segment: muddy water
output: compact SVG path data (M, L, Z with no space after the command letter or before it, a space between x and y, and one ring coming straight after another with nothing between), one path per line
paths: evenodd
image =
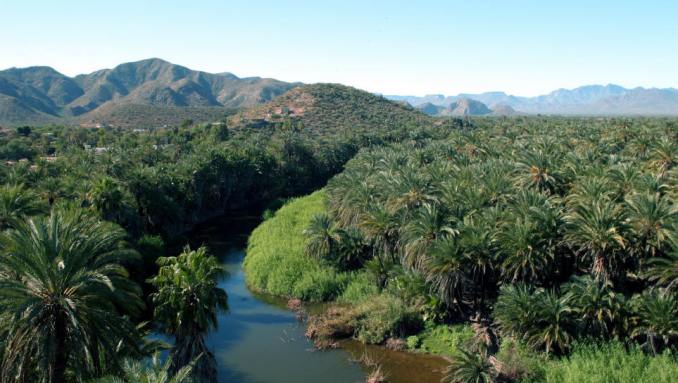
M439 383L445 366L445 361L437 357L392 351L373 346L367 346L355 341L342 342L342 349L326 351L314 351L312 345L304 336L304 329L293 313L287 310L283 301L271 297L255 294L246 287L242 265L247 236L258 222L257 220L244 220L230 221L220 220L198 228L189 240L193 245L206 244L213 255L218 256L229 274L219 283L229 294L229 312L218 315L219 327L209 335L207 341L217 360L220 382L239 383L341 383L364 382L371 368L355 361L366 356L380 364L390 383Z

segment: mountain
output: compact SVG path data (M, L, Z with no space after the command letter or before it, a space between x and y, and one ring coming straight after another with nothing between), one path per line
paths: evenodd
M345 132L368 131L372 129L386 129L396 127L413 127L432 122L432 118L408 105L393 101L374 94L339 84L312 84L297 87L265 104L241 110L230 118L231 126L261 126L279 124L289 120L304 130L323 132L331 131L337 133Z
M493 106L492 105L491 110L492 110L491 115L496 116L512 116L520 114L514 110L511 106L504 104L498 104Z
M509 95L503 92L490 92L478 94L460 94L456 96L428 95L422 97L412 96L386 96L390 99L407 102L416 107L422 105L431 104L439 106L446 106L465 98L479 101L487 105L502 105L504 110L507 106L519 113L577 115L678 115L678 90L673 88L658 89L654 88L637 88L629 89L616 85L592 85L584 86L573 89L558 89L548 94L534 97L524 97Z
M48 67L11 68L0 72L0 124L42 123L67 120L110 123L111 115L122 115L127 110L148 110L154 115L162 117L164 107L170 107L174 116L185 107L189 115L191 110L218 110L221 114L228 109L252 106L263 103L299 85L260 77L240 78L230 73L214 74L192 70L160 59L149 59L136 62L121 64L112 69L106 69L70 78Z
M430 102L427 102L416 107L416 108L429 115L434 116L478 116L487 115L493 112L482 102L466 98L460 98L446 106L440 105L436 105Z

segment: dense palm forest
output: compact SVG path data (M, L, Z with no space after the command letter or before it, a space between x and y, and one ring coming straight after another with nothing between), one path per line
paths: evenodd
M231 121L132 131L113 128L25 127L0 131L0 338L1 378L2 382L216 381L215 360L203 337L216 326L216 313L229 307L226 292L216 287L223 270L205 248L177 250L187 241L183 235L195 225L217 215L250 213L280 206L280 201L325 187L306 205L285 205L287 219L295 221L262 246L260 229L252 238L245 266L251 288L306 300L337 302L339 308L309 320L309 334L320 344L333 345L331 338L350 336L372 344L406 342L407 348L432 352L447 347L436 338L454 338L458 344L448 376L451 381L536 379L527 357L511 359L505 355L549 355L549 359L582 356L579 344L591 342L649 359L646 365L666 361L673 367L678 334L676 204L677 123L667 119L593 119L527 118L430 121L426 118L401 118L391 124L324 130L317 128L319 113L309 113L301 119L283 117L255 126L229 126ZM357 107L341 109L346 122L359 120L364 99L350 92L343 97ZM274 250L274 258L256 255L264 246ZM149 334L165 334L172 345L157 341ZM169 349L165 363L157 353ZM315 121L314 129L306 129L303 122Z
M352 336L367 342L391 344L394 338L406 339L408 348L416 349L443 325L445 337L457 337L447 329L466 323L472 329L453 356L447 379L452 382L522 381L564 381L566 377L540 372L551 360L599 362L621 352L640 358L656 356L672 367L653 377L667 382L676 371L675 355L678 337L678 207L675 203L678 191L678 126L675 121L656 119L481 119L440 139L414 140L362 151L325 187L323 202L294 203L298 212L315 211L304 230L303 255L272 257L260 237L276 229L253 234L246 266L252 287L293 297L337 301L338 307L310 321L309 334L322 346L333 345L331 339ZM287 271L284 263L299 264L317 264L311 273ZM638 365L638 372L655 363L652 358ZM296 213L285 210L279 220Z

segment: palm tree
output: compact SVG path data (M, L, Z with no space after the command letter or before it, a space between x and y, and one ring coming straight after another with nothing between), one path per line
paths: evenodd
M537 309L532 291L525 284L519 284L515 285L505 285L500 289L500 293L494 307L493 316L498 329L500 333L503 337L513 337L517 339L524 339L526 334L535 324L537 317Z
M328 215L324 214L318 214L313 217L308 228L304 230L304 234L308 239L306 246L306 254L317 259L331 259L337 249L340 239L338 231L335 229L334 224Z
M192 369L192 365L186 366L173 375L170 374L170 358L163 363L160 362L160 358L157 354L152 357L150 362L143 361L132 359L127 359L123 362L121 376L108 376L94 380L89 383L192 383L191 375Z
M597 276L609 277L612 273L616 272L623 255L622 250L627 246L624 236L627 226L620 207L607 199L595 199L577 203L564 218L566 225L565 241L580 257L580 261L588 266L593 274Z
M464 285L469 282L467 260L456 238L450 237L435 242L431 250L431 255L426 259L426 263L423 268L423 272L427 283L431 285L438 297L449 307L456 307L461 312L462 300L462 296Z
M670 236L673 231L672 227L678 220L678 206L672 203L669 198L664 197L657 193L651 194L634 194L626 199L627 215L630 225L633 231L634 237L636 244L635 253L638 258L653 257L659 255L665 250Z
M374 250L385 257L391 257L395 251L397 243L400 225L399 217L389 212L382 204L375 204L368 209L364 215L359 225L366 238L371 244Z
M654 146L651 153L652 163L658 171L661 176L665 174L675 165L675 160L678 156L678 146L675 141L675 138L664 137L663 139L658 141Z
M610 282L604 279L596 278L587 275L585 276L575 276L565 287L567 292L571 295L573 310L582 320L587 334L602 337L607 337L615 334L615 326L619 325L626 315L626 303L623 295L613 290Z
M0 187L0 230L6 229L25 217L36 215L44 212L45 208L40 202L38 196L34 193L20 184L5 184Z
M662 257L651 258L647 263L648 269L643 275L660 286L665 286L668 290L672 290L678 287L678 238L674 237L671 240L672 246L672 250Z
M138 286L128 279L127 270L120 264L137 258L137 254L125 245L126 232L117 226L101 221L81 210L58 211L54 209L49 217L30 219L17 224L16 228L0 235L0 245L3 255L0 259L0 304L3 308L3 317L8 325L2 364L2 381L20 381L27 378L32 370L35 375L31 378L52 383L64 383L68 367L77 376L102 372L106 366L117 367L119 359L116 349L120 343L134 349L139 342L137 330L119 309L123 308L136 315L143 307Z
M523 152L516 163L516 172L517 176L516 181L517 185L521 187L528 187L551 193L557 189L558 185L558 177L554 169L557 159L552 152L548 152L543 150L533 150Z
M339 246L334 261L341 270L352 270L360 268L366 260L368 255L368 247L362 234L357 228L353 227L338 230L339 242Z
M566 352L574 338L575 330L575 323L572 305L572 298L571 294L558 295L552 290L537 289L531 292L527 287L519 285L503 287L494 309L494 318L500 332L505 336L512 336L525 342L536 349L541 349L549 353L555 352L559 353Z
M87 197L88 202L99 212L104 219L118 221L122 211L124 208L124 196L120 187L116 181L110 177L104 176L93 182Z
M160 267L158 275L148 281L158 290L151 295L155 306L154 317L163 332L174 337L175 341L170 357L171 359L170 370L173 375L196 358L202 355L193 369L194 376L201 381L216 382L216 363L212 354L205 344L204 337L207 332L217 327L217 313L228 308L226 291L218 287L218 281L224 275L224 270L216 258L208 255L205 246L193 251L186 247L178 257L161 257L157 262Z
M451 362L445 373L442 383L490 383L495 382L496 372L485 350L480 350L476 352L465 350L460 350L458 355L452 358Z
M457 232L453 227L444 211L436 206L425 203L408 223L402 227L401 240L403 252L402 259L403 265L412 269L419 269L425 261L431 246L436 240L445 238L456 234Z
M634 314L635 327L631 334L633 337L645 339L645 345L655 354L661 351L662 346L667 346L678 337L678 301L673 293L655 288L640 295L635 296L632 301L632 305L634 308Z
M544 350L548 353L555 352L561 353L567 351L574 338L575 330L573 311L571 304L571 295L567 294L560 296L551 290L538 290L536 293L536 303L538 310L536 321L536 326L528 332L527 339L527 343Z
M555 259L555 237L552 227L545 226L528 219L519 219L514 220L509 219L501 226L495 237L498 252L503 260L501 272L506 279L512 282L520 281L531 282L541 281L550 279L551 273Z
M459 229L459 243L468 262L468 268L471 281L473 281L473 303L476 309L484 310L485 306L485 300L488 291L496 288L495 272L496 266L496 256L493 248L492 239L495 230L496 220L489 220L490 214L476 218L471 216L466 216L463 222ZM485 212L491 213L492 209Z
M62 189L63 185L60 179L55 177L48 177L43 179L38 183L38 187L41 192L40 193L47 202L49 206L53 206L56 201L63 195Z

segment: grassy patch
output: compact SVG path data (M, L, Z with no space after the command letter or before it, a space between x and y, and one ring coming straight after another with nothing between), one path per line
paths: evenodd
M544 378L533 381L549 383L605 383L609 382L628 383L664 383L675 382L678 375L678 365L676 357L667 353L656 357L650 356L635 348L627 351L621 343L608 343L600 345L582 345L576 346L572 354L568 357L555 361L549 362L544 371Z
M325 301L334 299L340 295L350 280L350 275L338 272L333 268L305 255L304 251L306 241L303 232L308 226L313 216L325 210L325 196L322 190L308 196L294 199L288 202L272 216L255 229L250 237L244 265L248 285L254 290L284 297L297 298L309 301Z

